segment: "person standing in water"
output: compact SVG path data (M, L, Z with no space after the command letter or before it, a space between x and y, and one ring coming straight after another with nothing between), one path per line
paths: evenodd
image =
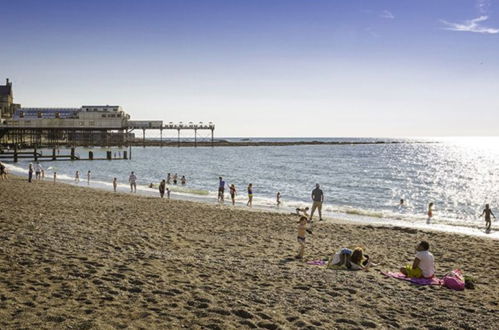
M224 202L224 196L225 182L221 176L219 178L218 196L218 201L220 202Z
M234 184L231 184L229 188L230 190L230 195L232 203L232 205L236 205L235 204L236 188Z
M117 179L115 176L113 179L112 185L113 183L113 189L115 193L117 190Z
M41 164L38 162L36 162L35 167L35 179L37 180L41 180L41 176L42 168Z
M319 217L319 221L322 221L322 206L324 198L323 192L320 188L320 186L317 182L315 190L314 188L311 195L313 202L309 221L312 221L313 216L316 208L317 210L318 208Z
M248 194L248 199L247 206L252 207L253 192L253 188L252 183L250 183L247 188Z
M171 175L169 172L167 175L166 183L169 185L171 181Z
M129 177L129 180L131 192L135 192L136 194L136 182L137 178L133 171L132 171Z
M87 185L91 184L90 183L91 176L91 172L90 169L87 173Z
M75 183L79 183L80 179L79 178L80 174L79 176L79 171L76 171L75 176Z
M163 198L164 198L165 191L166 187L166 181L164 180L162 180L159 185L159 189L160 197Z
M177 179L178 177L176 172L173 176L173 184L176 185L177 183Z
M481 217L485 215L486 229L487 233L491 231L491 214L496 220L496 218L491 209L490 208L489 204L487 204L486 203L485 208L480 216Z
M57 175L57 174L54 170L53 175L53 179L54 185L56 183Z
M277 206L278 207L280 206L281 202L280 200L281 196L280 192L277 192L276 196L276 200Z
M181 184L184 185L186 184L186 180L185 176L182 176L181 179Z
M427 214L428 218L427 219L427 223L429 224L433 216L433 207L434 203L432 202L430 202L428 206L428 210Z

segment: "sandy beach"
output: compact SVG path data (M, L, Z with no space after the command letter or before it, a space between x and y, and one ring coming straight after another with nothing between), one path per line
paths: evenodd
M25 178L10 176L10 180L0 182L0 329L62 329L164 328L215 329L262 328L269 329L399 328L408 329L493 329L498 325L499 279L499 242L490 239L396 227L380 227L329 222L316 224L313 236L308 236L304 262L292 259L296 252L296 216L266 212L251 212L231 207L130 195L48 182L28 183ZM419 286L383 276L380 271L394 271L413 260L415 243L423 239L428 240L435 258L438 277L457 267L478 280L476 290L454 291L438 286ZM306 261L320 259L343 247L362 246L378 265L367 271L332 270L310 265Z

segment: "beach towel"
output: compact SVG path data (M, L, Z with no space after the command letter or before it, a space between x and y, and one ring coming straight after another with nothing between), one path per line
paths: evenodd
M430 278L410 278L403 274L399 272L380 272L385 276L394 278L411 282L411 283L419 285L442 285L442 280L436 277Z
M315 260L313 261L309 261L306 263L310 265L323 266L327 264L327 262L323 260Z

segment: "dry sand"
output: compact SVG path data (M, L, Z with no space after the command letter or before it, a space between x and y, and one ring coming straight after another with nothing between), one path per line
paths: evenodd
M489 239L410 229L327 223L316 224L314 237L309 237L305 260L319 259L344 246L362 245L379 265L368 272L329 270L290 259L297 252L295 216L262 212L254 212L184 201L170 201L43 182L29 183L23 178L11 177L10 181L0 181L0 329L26 328L37 329L71 328L75 329L150 328L230 329L243 328L291 329L336 328L381 328L432 329L459 328L493 329L498 323L499 243ZM458 292L441 287L420 287L380 275L379 270L394 270L413 259L415 243L423 238L429 241L436 259L438 276L457 267L478 278L477 289Z

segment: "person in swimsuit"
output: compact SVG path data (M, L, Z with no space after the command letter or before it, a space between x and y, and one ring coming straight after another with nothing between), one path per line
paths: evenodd
M427 215L428 215L427 223L429 224L432 218L433 214L433 207L434 203L432 202L430 202L428 206L428 211Z
M235 205L235 198L236 192L236 188L234 184L231 184L229 188L230 189L230 193L232 204L233 205Z
M252 207L253 192L253 188L251 183L250 183L247 188L248 194L248 199L247 206Z
M306 237L305 239L306 232L306 228L308 220L306 216L301 216L298 222L298 227L297 240L299 244L299 248L298 253L295 258L298 259L302 259L304 254L305 245Z
M171 181L171 175L169 172L167 175L166 183L169 185Z
M173 184L176 185L177 183L177 179L178 177L176 172L173 176Z
M186 180L185 176L182 176L181 179L181 184L184 185L186 184Z
M76 171L75 176L75 183L79 183L80 179L79 178L79 171Z
M165 193L166 185L166 181L164 180L162 180L159 185L159 189L160 197L163 198Z
M113 183L112 181L113 187L114 192L118 191L117 190L117 178L115 178L117 177L113 178Z
M87 173L87 185L91 184L90 183L91 176L91 172L90 169Z
M280 200L281 196L280 192L277 192L276 196L276 200L277 206L278 207L280 206L281 202Z
M491 214L496 220L496 218L491 209L490 208L489 204L487 204L486 203L485 208L480 216L481 217L485 215L486 229L487 233L491 231Z

